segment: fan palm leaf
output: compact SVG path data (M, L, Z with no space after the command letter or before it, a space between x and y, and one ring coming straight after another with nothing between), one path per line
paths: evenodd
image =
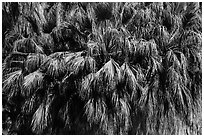
M134 74L128 64L125 62L121 67L121 69L122 81L125 82L125 88L129 93L131 97L131 99L137 100L136 99L138 98L138 94L140 94L137 92L142 92L143 89L142 86L137 82L140 81L144 78L140 77L136 77L138 78L137 80Z
M18 92L21 91L22 87L23 75L22 70L18 70L13 72L12 72L8 74L5 76L5 80L3 82L3 88L2 86L3 92L5 92L6 93L9 99L11 99L11 98L16 96L20 93Z
M85 75L87 74L85 73L90 73L95 71L96 69L96 64L95 60L91 57L90 56L86 57L80 56L82 57L77 57L73 59L70 63L71 64L66 64L69 66L69 70L72 72L74 73L72 74L79 75L83 73Z
M57 53L52 54L49 56L48 57L48 58L40 67L41 70L46 73L46 75L50 76L50 77L58 79L59 78L66 73L67 70L66 69L64 58L64 53L60 52L55 52Z
M96 76L95 74L96 79L95 83L97 84L96 86L98 90L98 92L107 92L107 94L107 95L109 94L108 91L114 90L115 89L117 84L121 81L121 74L120 69L118 63L117 63L112 59L110 59L97 73L96 71Z
M32 125L32 131L37 134L42 134L45 129L46 131L46 127L47 129L51 123L52 120L50 112L51 106L52 100L53 102L54 97L48 97L46 101L45 99L43 103L42 101L42 103L39 107L34 114L32 118L31 127Z
M27 97L31 95L33 94L31 93L34 93L37 89L42 88L43 82L44 74L38 70L35 71L24 77L23 88L25 90L22 90L22 94Z

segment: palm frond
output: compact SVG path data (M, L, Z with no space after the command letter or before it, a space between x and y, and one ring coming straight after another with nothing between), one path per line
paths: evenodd
M35 71L39 68L41 64L47 60L47 56L43 54L37 54L33 53L35 54L30 54L28 55L25 63L25 67L26 67L29 73L31 73Z
M121 76L120 68L119 67L118 63L117 63L112 59L111 59L96 73L95 78L96 76L96 81L94 82L98 85L94 85L97 87L99 93L102 92L107 92L107 94L109 94L108 91L110 91L116 88L116 85L120 82L122 77Z
M174 68L178 71L181 69L181 64L178 58L177 57L177 56L174 51L170 50L169 50L166 55L166 59L168 63L168 66L172 66L172 64Z
M66 73L67 70L66 69L64 58L64 53L60 52L55 52L57 53L51 54L49 57L48 55L48 59L42 64L40 68L41 68L42 71L46 73L46 75L51 76L53 78L59 78Z
M69 69L72 73L73 71L73 74L77 75L81 75L81 74L85 75L92 72L95 72L96 68L96 64L95 60L91 57L90 56L86 57L80 56L82 57L77 57L73 59L70 63L71 64L67 64L69 67Z
M64 60L66 64L70 63L73 59L81 56L83 52L84 51L79 51L81 52L68 53L64 55Z
M132 41L132 43L131 43L129 48L130 52L131 53L136 56L138 55L150 57L151 56L158 55L157 45L156 44L154 40L147 41L141 40L139 41Z
M23 88L25 90L22 90L22 94L27 97L31 95L33 94L31 93L34 93L37 89L42 88L43 82L44 74L38 70L35 71L24 77Z
M98 42L90 41L88 41L87 45L88 49L88 53L90 56L94 56L95 55L96 56L100 54L100 47Z
M155 55L154 57L150 57L150 60L149 65L151 66L149 70L151 76L152 76L158 72L161 72L163 68L161 58L161 56L157 56L157 58Z
M121 67L121 69L122 81L125 82L125 90L126 88L127 92L128 90L131 97L131 101L132 99L136 100L138 99L138 95L139 93L137 92L142 92L143 88L142 87L138 82L139 81L141 81L141 79L136 79L136 78L134 74L128 64L125 62ZM138 76L137 78L139 78Z
M26 100L22 106L22 113L23 113L27 115L34 114L34 113L37 109L41 103L41 101L40 97L36 94L34 93L32 96L27 99Z
M49 126L52 122L51 114L50 112L51 104L53 100L54 97L48 97L46 101L45 99L44 101L39 107L34 114L32 118L31 127L32 125L32 131L37 134L42 134Z
M190 2L188 3L187 4L186 11L183 16L182 20L183 24L183 28L187 30L194 30L196 32L201 32L201 26L202 20L200 15L199 14L199 3L195 2Z
M36 43L36 41L34 37L30 38L24 38L19 40L14 43L14 47L13 51L17 51L25 53L39 53L43 54L44 53L43 49L40 45Z
M19 70L12 72L8 74L5 76L5 80L3 82L3 86L2 88L3 92L7 94L9 99L10 98L11 98L17 95L20 90L21 92L22 87L22 83L23 77L22 70Z
M106 111L107 111L106 108L107 108L106 104L103 99L92 99L94 98L91 99L86 103L85 108L85 113L87 116L87 120L92 124L97 124L104 125L102 124L107 116Z
M93 73L91 73L89 74L83 78L81 85L81 88L79 92L80 97L84 100L86 100L90 98L91 96L92 91L92 87L94 80L95 77L93 76L96 74Z
M183 82L184 81L183 78L180 73L179 73L175 70L173 66L172 66L168 69L168 73L167 73L169 80L168 79L169 85L169 89L171 100L175 102L173 103L176 110L179 114L184 115L189 112L188 111L188 110L192 103L191 100L192 100L191 97L190 92L185 86Z

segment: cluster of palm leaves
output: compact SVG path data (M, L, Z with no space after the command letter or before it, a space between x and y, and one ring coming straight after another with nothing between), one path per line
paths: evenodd
M202 12L200 3L185 2L179 3L145 3L141 2L129 3L22 3L3 3L3 29L3 88L2 96L3 100L3 130L9 134L202 134L201 96L202 74L201 62L202 30ZM10 27L4 28L7 22L10 22Z

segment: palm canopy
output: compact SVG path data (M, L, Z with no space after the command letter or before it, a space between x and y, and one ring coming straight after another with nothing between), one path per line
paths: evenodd
M179 3L172 2L148 3L141 2L129 3L39 3L3 3L3 18L4 22L12 21L3 33L3 54L4 59L3 66L3 114L4 120L3 129L20 134L201 134L201 82L202 76L201 55L202 38L201 11L200 4L191 2ZM10 127L7 118L13 122Z

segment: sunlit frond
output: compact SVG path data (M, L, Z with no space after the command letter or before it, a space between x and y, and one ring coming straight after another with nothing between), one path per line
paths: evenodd
M66 64L70 63L73 59L81 56L83 52L75 52L73 53L68 53L64 55L64 60Z
M156 44L154 40L147 41L143 40L137 41L138 40L134 40L130 45L129 50L131 51L129 52L135 55L135 56L139 55L144 56L148 56L146 57L158 55L157 45Z
M103 92L107 92L112 90L116 87L116 83L117 85L121 80L121 74L120 69L118 63L117 63L112 59L111 59L96 73L95 78L96 76L96 84L97 84L96 86L98 90L98 92L102 91ZM108 92L107 94L109 94Z
M87 116L87 120L92 124L97 124L104 125L102 124L107 116L107 112L106 108L107 108L106 104L103 99L92 99L94 98L91 99L86 103L85 108L85 113Z
M142 92L143 89L142 86L137 82L143 80L141 79L136 79L135 75L134 74L127 63L124 63L121 67L122 83L123 81L125 83L125 87L126 89L129 93L131 97L131 99L137 100L136 99L138 98L138 94L140 94L137 92Z
M13 72L12 72L8 74L5 76L5 80L3 82L3 86L2 88L3 92L7 94L9 98L11 98L17 95L20 90L21 92L23 77L22 70L18 70Z
M81 57L77 57L73 59L70 63L71 64L67 64L69 67L69 71L73 72L76 75L81 75L83 72L84 76L86 73L95 72L96 67L96 63L94 59L91 57L90 56L86 57L80 56Z
M48 58L41 66L42 71L45 71L45 73L53 78L59 78L66 73L67 70L66 69L64 58L64 53L59 52L55 52L57 53L52 54L49 56L48 57Z
M24 77L23 85L23 89L22 94L27 97L31 95L33 95L31 94L37 90L37 89L42 88L43 84L43 82L44 74L38 70L35 71Z
M93 73L91 73L89 74L83 78L81 85L81 88L79 92L80 97L84 100L86 100L90 98L92 91L92 87L94 80L95 77L93 76L96 74Z
M50 114L51 104L52 102L54 97L48 97L46 101L44 99L44 101L39 107L34 114L32 118L31 127L32 125L32 131L37 134L42 134L44 130L46 130L52 122L51 113Z

